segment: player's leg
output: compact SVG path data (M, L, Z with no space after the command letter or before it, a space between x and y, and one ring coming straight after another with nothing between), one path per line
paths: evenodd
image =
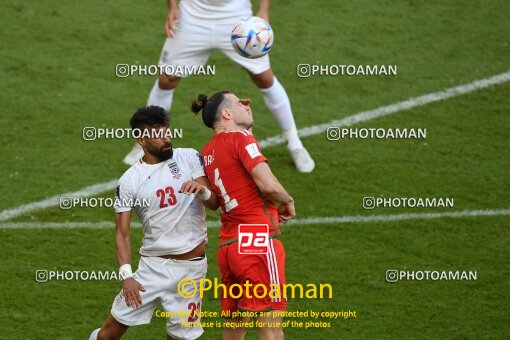
M286 136L289 144L289 149L294 149L303 147L303 146L298 136L295 121L290 106L290 102L286 93L283 87L274 76L272 71L270 68L258 74L254 74L249 71L248 72L253 82L260 90L266 105L278 122L279 125Z
M267 55L256 59L249 59L241 56L235 51L230 42L230 36L233 25L220 25L221 29L217 29L218 35L217 40L221 42L217 45L225 55L248 71L252 80L259 89L266 105L277 121L287 142L287 146L297 169L301 172L312 172L316 165L299 138L289 98L284 88L279 82L271 70L269 58Z
M232 288L234 296L242 296L235 301L237 306L229 306L225 307L222 299L222 310L234 307L235 311L240 310L267 314L271 309L276 308L283 311L286 307L286 299L274 297L268 294L274 285L284 281L284 277L276 274L284 270L284 263L280 262L279 268L270 248L267 255L263 254L239 254L237 243L227 245L220 247L225 249L226 256L232 276L236 278L236 282L242 287L247 287L253 290L248 292L244 291L240 294ZM270 340L275 340L279 337L283 337L282 327L275 331L275 323L280 322L281 327L281 315L274 315L268 316L264 315L256 318L257 320L262 322L262 326L257 328L259 339ZM241 329L236 330L233 326L228 329L224 327L224 335L233 337L230 339L242 339L241 334ZM223 284L223 273L220 266ZM274 240L270 239L271 245ZM220 257L217 262L220 264Z
M166 273L167 277L166 283L169 288L164 291L161 303L165 311L178 314L167 318L166 327L167 335L167 339L193 340L199 338L204 332L201 326L201 320L202 300L200 296L200 292L196 287L200 287L201 279L204 279L207 273L207 256L201 259L187 260L168 260L165 264L162 270ZM190 281L194 281L194 286Z
M181 18L176 24L174 38L167 38L164 45L160 57L159 66L168 66L166 69L170 71L179 67L192 66L198 67L204 65L208 59L212 49L212 41L210 35L210 28L206 25L202 23L192 22L182 15ZM188 76L188 74L162 74L155 81L148 98L147 105L154 105L162 107L169 112L173 101L174 92L182 77ZM136 143L131 150L122 161L126 164L131 165L138 161L143 155L143 151L140 145Z
M246 68L252 80L259 89L263 97L266 106L276 119L280 127L287 142L287 146L296 166L299 171L307 173L313 171L315 164L313 160L303 145L298 135L297 129L291 107L290 101L284 88L272 72L271 68L259 73L255 73Z
M229 288L238 282L231 269L229 263L229 256L231 245L224 245L218 248L217 257L217 261L222 284L227 288L223 291L220 290L220 301L222 316L224 312L229 316L224 317L223 326L222 340L243 340L246 332L245 328L240 326L245 322L249 322L250 318L244 318L232 317L233 313L238 311L239 298L235 298L232 296L238 296L238 292L235 287ZM231 288L233 294L229 295Z
M270 68L258 74L254 74L249 71L248 72L252 80L261 92L266 105L278 122L288 141L288 145L289 149L297 149L303 147L298 135L296 126L290 105L290 101L284 88L278 81Z
M224 325L225 325L223 329L222 340L243 340L245 336L246 332L245 327L239 326L246 323L250 321L250 318L234 318L224 321ZM226 326L228 323L228 327Z
M284 340L283 325L283 316L284 312L287 308L287 300L283 294L284 286L286 282L285 275L285 251L282 243L277 239L272 238L269 243L268 253L265 255L269 270L273 273L270 276L270 283L279 285L281 295L271 299L271 307L272 309L271 316L258 321L266 322L264 324L281 325L278 327L271 327L269 330L264 328L265 333L262 336L268 336L275 340ZM264 338L259 335L260 340Z
M119 322L110 314L108 318L101 328L94 331L90 336L89 340L113 340L120 339L123 334L125 333L129 326L124 325Z
M283 327L260 327L256 329L260 340L283 340L284 338ZM260 317L256 319L264 325L278 325L276 324L282 325L283 319L282 317L278 316L277 311L271 312L271 313L276 315L269 317Z
M253 263L250 268L259 270L253 270L246 272L249 276L249 281L263 284L267 287L268 291L275 285L280 286L280 296L274 296L264 299L251 299L240 302L245 303L254 310L263 310L272 309L270 316L261 316L256 319L264 326L257 328L260 340L274 340L283 339L282 313L287 309L287 301L283 294L285 279L285 254L283 246L280 241L274 239L270 239L267 254L259 256L258 261ZM256 257L249 257L253 262ZM256 295L261 296L260 290Z
M162 107L169 111L171 107L173 100L173 96L175 88L177 87L181 79L182 78L174 76L163 74L161 74L154 84L149 95L147 103L148 106L153 105Z
M146 324L150 323L155 310L160 300L161 293L166 286L166 281L161 278L160 269L157 262L151 258L141 257L138 266L133 278L144 287L146 291L139 291L143 303L138 308L134 308L127 306L122 291L118 293L112 305L111 311L109 316L105 323L96 335L97 339L119 339L126 331L129 327ZM91 334L90 340L94 340L93 335L97 330Z
M210 33L210 26L204 23L191 20L182 13L180 20L175 25L175 32L173 38L167 38L163 47L160 57L159 66L165 66L167 71L177 71L173 74L162 74L156 81L149 95L147 105L155 105L163 107L165 110L170 111L173 99L174 91L182 78L191 75L184 72L179 74L176 69L180 67L181 69L185 66L193 66L198 67L204 65L207 61L212 50L212 39Z

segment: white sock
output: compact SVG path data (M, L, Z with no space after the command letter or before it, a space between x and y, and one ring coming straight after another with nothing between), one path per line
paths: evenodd
M274 81L272 86L264 89L260 89L265 103L268 108L276 119L284 134L288 142L288 148L291 150L303 147L301 142L298 136L296 126L292 112L290 102L286 92L282 85L278 81L276 77L274 77Z
M147 105L152 105L159 106L163 108L168 112L170 109L172 104L174 89L168 90L164 90L159 87L159 80L157 79L150 93L148 100Z
M95 330L94 330L91 334L89 338L89 340L97 340L97 336L100 330L100 328L99 328Z
M287 145L289 150L294 150L299 148L303 148L303 145L298 135L298 132L295 126L294 128L288 131L284 131L283 134L288 143Z

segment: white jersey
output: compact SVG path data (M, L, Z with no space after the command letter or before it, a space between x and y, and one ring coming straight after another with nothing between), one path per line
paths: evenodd
M197 196L179 193L182 184L186 181L205 176L200 155L196 150L189 148L178 148L173 150L173 157L163 162L156 164L147 164L141 160L128 169L119 180L116 192L115 210L117 213L135 210L142 223L144 235L140 254L147 256L176 255L185 253L190 251L207 239L207 230L205 222L205 208ZM130 201L141 206L129 206Z
M191 19L207 21L212 21L217 23L228 22L242 18L252 17L251 0L181 0L179 4L181 15L183 19Z

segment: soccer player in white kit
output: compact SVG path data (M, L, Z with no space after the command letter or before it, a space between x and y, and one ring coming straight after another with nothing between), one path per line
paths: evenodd
M253 16L250 0L181 0L178 5L176 0L168 0L169 10L165 28L168 37L164 45L158 65L169 65L175 67L189 65L198 67L205 64L213 50L218 49L240 66L247 70L252 80L260 90L266 105L277 121L287 142L288 149L298 171L306 173L313 171L315 164L299 138L289 99L285 90L274 75L270 63L268 55L255 59L249 59L241 56L233 48L231 42L231 33L235 23L240 19ZM157 105L169 111L172 104L174 92L182 77L171 75L162 74L153 86L148 99L148 105ZM126 164L131 165L141 157L142 151L137 143L129 154L123 159ZM257 16L269 21L269 0L259 0L259 10Z
M143 149L145 155L126 171L120 179L116 191L116 245L119 270L122 281L122 290L114 300L110 315L101 329L97 329L91 334L90 339L118 339L131 326L149 323L156 308L160 303L167 312L189 312L184 315L167 318L167 339L197 339L203 332L201 327L183 327L181 323L195 323L199 326L201 302L199 295L185 299L178 292L178 282L187 277L197 282L207 274L207 260L205 254L205 245L207 238L204 206L216 210L218 206L216 196L209 191L209 183L203 169L201 156L196 150L188 148L173 149L170 135L162 138L138 138L137 141ZM130 120L131 127L151 132L168 131L168 115L162 107L150 106L139 109ZM131 202L145 202L150 202L150 206L135 206L134 208L141 221L143 229L143 239L140 251L140 259L137 271L133 274L131 269L130 236Z

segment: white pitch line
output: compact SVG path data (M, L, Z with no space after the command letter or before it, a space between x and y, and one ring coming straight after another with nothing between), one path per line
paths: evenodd
M322 217L298 219L289 222L288 224L293 225L320 224L331 224L354 223L381 222L391 222L404 220L423 219L452 218L472 217L483 216L495 216L510 215L510 209L495 209L491 210L470 210L447 212L412 213L384 215L377 215L367 216L360 215L354 216L332 217Z
M306 127L298 131L300 137L304 137L318 134L326 131L328 127L341 127L350 126L354 124L368 121L380 117L390 115L397 112L417 107L458 96L494 85L510 81L510 71L502 73L489 78L474 81L470 83L447 89L443 91L428 94L374 109L358 113L339 120L333 120L327 123ZM281 135L265 139L259 143L261 147L266 147L285 143L285 141Z
M10 219L29 212L48 208L50 207L59 205L60 197L86 197L91 196L113 189L117 184L117 180L111 180L111 181L90 186L84 188L78 191L74 192L66 193L59 195L47 198L43 200L19 206L15 208L6 210L0 212L0 221L2 221Z
M299 136L304 137L318 134L326 131L328 127L335 126L337 127L350 126L357 123L364 122L380 117L385 116L401 111L405 110L461 95L494 85L510 81L510 71L480 80L478 80L442 91L428 94L423 96L413 98L375 109L358 113L339 120L334 120L324 124L315 125L298 130ZM39 201L19 206L15 208L5 210L0 212L0 221L4 221L21 215L26 213L43 209L58 205L61 196L82 197L93 196L108 190L112 190L116 186L117 180L111 180L111 181L86 187L75 192L58 195ZM263 140L258 144L263 148L281 144L285 142L281 135L277 135Z
M391 222L407 220L450 218L457 218L487 216L505 216L510 215L510 209L493 209L489 210L470 210L446 212L411 213L382 215L366 215L306 218L293 220L285 225L289 226L319 224L337 224L358 223L381 222ZM17 229L66 228L70 229L75 228L102 229L114 228L115 224L110 221L100 221L96 222L91 221L87 222L10 222L0 223L0 229ZM216 228L220 226L220 221L207 221L207 226L211 228ZM141 228L140 223L136 222L130 225L134 228Z

